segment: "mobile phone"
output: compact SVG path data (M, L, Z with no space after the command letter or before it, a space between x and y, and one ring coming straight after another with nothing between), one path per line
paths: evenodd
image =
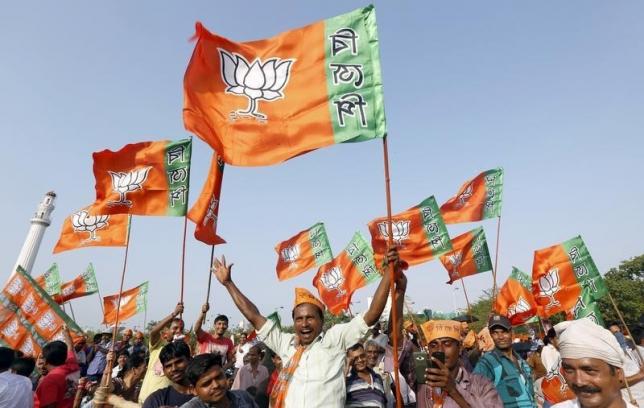
M440 351L439 351L432 353L432 355L431 356L439 361L444 364L445 362L445 353ZM436 365L432 359L428 359L428 368L439 368L437 364Z
M415 374L416 384L425 384L425 371L428 366L428 361L430 361L426 352L414 352L413 355Z

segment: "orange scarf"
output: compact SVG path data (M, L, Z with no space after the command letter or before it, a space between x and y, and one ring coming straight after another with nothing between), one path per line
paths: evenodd
M282 369L278 377L277 382L274 387L270 396L271 408L282 408L284 407L289 386L295 370L298 366L303 353L306 347L301 345L296 348L296 352Z

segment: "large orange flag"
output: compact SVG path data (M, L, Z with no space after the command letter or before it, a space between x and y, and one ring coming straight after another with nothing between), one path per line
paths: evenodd
M62 304L72 299L87 296L98 292L98 286L93 265L90 263L87 268L86 271L72 280L64 283L61 287L60 293L53 296L53 298L58 304Z
M182 216L186 214L188 198L190 162L192 144L190 139L175 141L144 142L127 145L118 151L104 150L93 154L94 164L93 168L96 181L96 201L94 205L96 214L122 214Z
M501 212L503 184L503 169L498 168L496 169L488 170L478 175L473 179L465 182L456 194L441 206L441 212L446 224L450 224L477 221L500 216Z
M542 381L541 387L545 398L551 405L575 398L575 395L568 386L563 375L561 367L561 358L555 368L546 374L546 375Z
M520 325L525 323L537 314L537 305L531 290L531 280L529 276L513 266L512 273L506 282L501 288L495 300L494 309L497 313L508 317L512 325Z
M220 202L224 168L224 163L220 156L213 152L208 175L203 187L200 195L187 215L189 219L195 223L195 230L194 235L196 239L210 245L216 245L226 243L224 239L217 235L217 225Z
M59 240L54 248L53 253L58 253L64 251L81 248L95 246L126 246L127 240L129 217L127 214L100 215L96 214L91 206L74 213L65 219Z
M292 278L314 267L319 267L326 263L331 261L333 257L326 231L323 223L316 223L313 227L300 232L293 237L276 245L275 250L278 255L278 261L276 267L277 276L280 281Z
M136 287L123 292L119 304L119 294L103 297L104 311L104 318L103 323L107 325L112 325L116 323L116 318L117 310L120 309L119 316L119 321L123 321L137 314L146 310L147 306L147 300L148 282L144 282L144 283Z
M452 251L448 252L440 257L441 262L448 272L450 279L447 283L451 284L458 279L475 274L492 270L492 265L484 231L481 226L475 229L458 236L452 240Z
M243 166L258 166L276 164L316 149L338 143L365 141L384 137L386 129L375 10L371 6L280 34L272 38L242 43L238 43L209 32L199 22L196 27L196 45L184 78L184 122L186 129L197 135L223 156L225 163Z

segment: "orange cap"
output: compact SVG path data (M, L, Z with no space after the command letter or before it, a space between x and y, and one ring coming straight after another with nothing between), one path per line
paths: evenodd
M476 334L473 330L469 330L464 340L463 341L463 346L466 348L470 348L474 346L477 339Z
M421 328L427 342L428 343L436 339L443 338L451 338L460 341L461 339L461 327L460 322L449 320L431 320L421 325Z
M405 320L403 324L403 328L406 330L410 329L409 328L413 327L413 325L412 321L408 320Z
M314 296L311 292L304 288L295 288L295 300L293 308L294 308L304 303L309 303L319 307L322 311L326 310L324 304Z

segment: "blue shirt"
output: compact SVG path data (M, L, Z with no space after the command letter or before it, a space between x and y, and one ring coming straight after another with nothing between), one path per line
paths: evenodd
M89 364L87 371L87 375L102 375L105 369L106 365L106 354L99 350L97 350L93 358ZM111 346L111 341L106 343L100 342L99 346L108 350Z
M258 408L258 406L248 392L241 390L235 390L231 391L227 391L226 395L231 404L230 406L233 408ZM182 405L181 408L207 408L210 406L199 399L199 397L194 397L189 401Z
M517 364L496 348L482 356L474 369L474 373L482 375L493 382L502 401L505 408L521 408L536 407L532 377L530 368L526 361L521 358L516 352L512 352Z
M367 368L371 378L371 385L362 379L355 370L352 370L346 381L346 394L345 407L367 407L384 408L386 405L386 399L384 391L384 386L382 378L371 369Z

